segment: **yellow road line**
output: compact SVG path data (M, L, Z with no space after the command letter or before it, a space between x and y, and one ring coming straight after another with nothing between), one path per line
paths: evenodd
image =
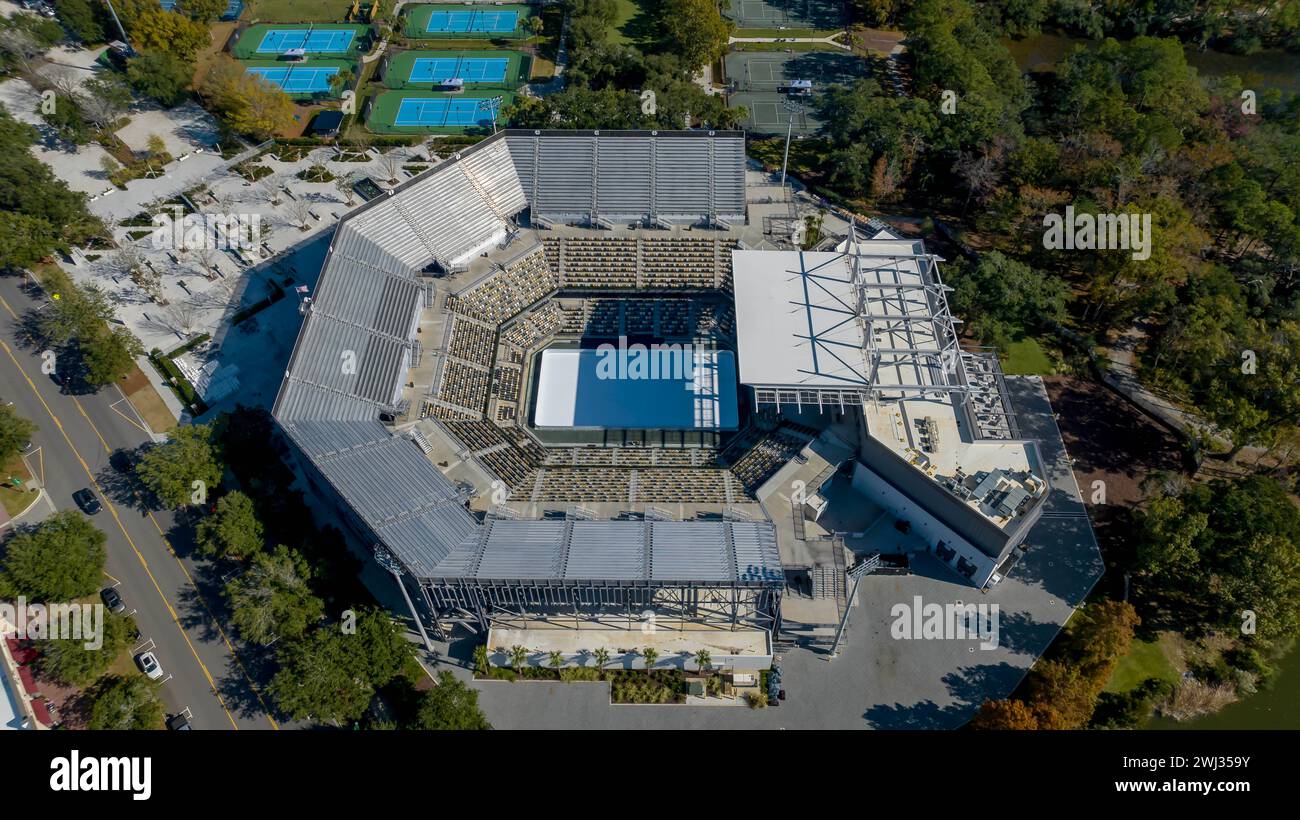
M261 705L271 726L278 730L278 725L271 715L270 710L236 652L218 620L200 593L194 580L170 543L156 518L151 510L145 509L145 513L158 531L163 543L190 585L195 589L195 598L203 607L241 672L250 688ZM111 449L97 427L85 411L80 401L72 397L80 413L97 437L107 453L111 453ZM141 498L137 492L136 497Z
M121 583L119 579L116 578L109 573L105 570L102 570L103 575L111 580L115 585Z
M199 656L187 633L180 623L178 614L156 580L147 561L126 529L114 505L99 485L88 465L69 437L62 423L36 388L34 383L5 341L0 340L0 345L17 368L57 427L93 485L99 491L105 505L141 564L182 637L186 643L233 728L239 728L218 689L215 680ZM13 316L13 312L1 296L0 302Z

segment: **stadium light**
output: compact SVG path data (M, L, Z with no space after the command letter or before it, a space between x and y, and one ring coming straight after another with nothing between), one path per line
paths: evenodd
M503 101L503 96L498 95L493 97L480 100L476 106L477 110L486 110L490 112L492 120L493 134L495 135L497 131L497 112L499 107Z
M793 121L796 116L802 114L804 110L804 106L800 102L787 99L783 101L783 106L790 114L787 131L787 137L784 152L781 179L781 185L784 189L786 182L786 177L788 162L788 157L792 132Z

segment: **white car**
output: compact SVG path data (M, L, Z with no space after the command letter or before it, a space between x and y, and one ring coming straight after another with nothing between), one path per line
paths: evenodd
M157 680L162 678L164 674L163 670L153 652L151 651L142 653L136 657L136 661L142 672L149 678L153 680Z

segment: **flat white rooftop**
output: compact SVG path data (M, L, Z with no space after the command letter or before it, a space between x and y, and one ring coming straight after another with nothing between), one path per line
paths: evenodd
M837 251L732 251L741 382L753 386L814 389L864 389L887 390L891 387L946 387L953 382L941 371L940 334L947 333L955 347L945 301L936 295L937 282L927 274L931 262L921 242L890 237L843 244Z

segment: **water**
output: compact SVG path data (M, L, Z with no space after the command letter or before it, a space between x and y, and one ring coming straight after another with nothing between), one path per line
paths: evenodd
M1300 651L1293 650L1279 664L1280 671L1271 689L1261 691L1218 712L1189 721L1179 722L1166 718L1157 718L1150 721L1147 728L1158 729L1300 729Z
M1281 50L1264 50L1248 56L1242 56L1213 51L1201 51L1194 47L1185 47L1186 60L1203 75L1211 76L1238 75L1246 86L1259 91L1270 86L1276 86L1286 92L1300 93L1300 56ZM1076 46L1093 47L1098 43L1085 38L1049 33L1044 33L1019 40L1004 38L1000 41L1007 47L1019 67L1026 71L1048 71Z

